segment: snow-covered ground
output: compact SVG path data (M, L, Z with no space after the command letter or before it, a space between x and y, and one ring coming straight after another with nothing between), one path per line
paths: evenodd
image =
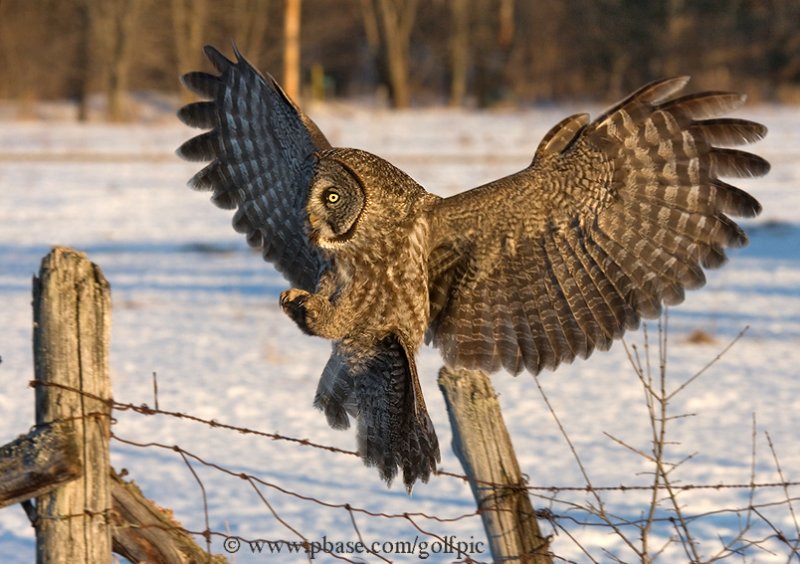
M193 132L179 125L126 126L4 122L0 142L0 445L27 431L33 423L30 281L51 245L74 246L103 268L113 290L111 369L117 401L153 405L152 373L157 372L160 408L352 450L355 433L331 430L310 403L330 345L303 335L279 312L277 296L288 285L230 228L230 213L214 208L205 193L192 193L184 183L199 167L173 157L173 149ZM668 385L675 388L713 359L746 325L747 334L705 374L671 400L672 415L694 414L670 421L668 459L676 462L692 454L671 476L679 484L747 484L751 479L753 417L756 422L755 482L780 480L764 432L768 431L787 481L800 478L800 110L786 107L747 107L739 114L767 123L771 134L753 149L773 162L769 177L740 183L761 200L765 213L745 223L752 245L732 253L724 269L709 273L707 286L670 311ZM452 477L435 477L408 496L399 483L389 489L355 457L160 416L116 412L115 435L131 441L176 444L233 475L191 460L207 495L209 528L248 539L328 541L375 543L389 560L452 561L426 532L464 543L476 560L490 560L480 519L473 515L474 505L468 486ZM444 196L512 172L528 163L544 131L574 108L551 108L485 113L431 109L396 113L329 104L310 112L334 144L361 147L389 158L431 190ZM650 466L607 434L647 451L651 434L642 388L619 343L610 351L542 375L541 383L595 486L650 484ZM493 379L524 472L533 486L583 486L585 480L531 376L498 374ZM171 510L185 527L196 532L205 529L202 489L182 458L173 451L112 441L112 464L126 469L149 497ZM711 558L742 526L750 498L747 488L684 491L679 498L699 546L700 554ZM543 521L556 554L576 562L589 560L570 535L596 560L608 560L607 550L628 562L635 556L609 528L576 524L590 519L586 513L535 496L535 503L559 515L557 531ZM776 530L795 540L799 536L782 488L758 489L752 503L766 505L745 538L764 542L746 551L745 561L786 561L791 549L776 538ZM449 447L451 434L436 377L440 363L437 351L424 348L418 362L428 405L442 445L442 470L462 472ZM0 561L27 563L34 559L33 531L20 507L0 509ZM608 512L630 521L646 514L650 492L603 492ZM231 559L236 562L303 561L305 556L254 554L245 542ZM561 492L556 498L580 505L596 502L585 492ZM679 544L673 542L660 557L668 563L686 558ZM654 529L656 546L676 531L667 520ZM687 338L696 329L713 336L712 344L691 344ZM264 481L257 487L235 475L244 472ZM213 551L226 554L222 537L213 537ZM374 561L371 555L342 554L349 559ZM396 553L408 548L396 542L412 543L415 555ZM642 342L641 332L628 336L629 344ZM623 530L638 543L634 529Z

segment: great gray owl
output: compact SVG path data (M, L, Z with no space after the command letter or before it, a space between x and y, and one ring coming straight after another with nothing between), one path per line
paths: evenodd
M438 441L426 409L415 366L415 354L425 338L439 348L447 365L483 370L538 371L605 349L627 329L637 328L641 317L657 316L663 305L682 302L685 289L704 285L703 268L719 267L725 260L724 248L745 245L746 235L728 216L754 217L761 209L755 198L718 178L765 175L770 166L762 157L725 147L754 142L767 134L765 126L741 119L717 118L744 103L739 94L706 92L677 97L689 78L673 78L648 84L590 122L587 114L575 114L556 125L542 140L529 166L520 172L448 198L434 196L389 162L362 150L333 148L315 124L286 96L273 78L260 74L236 50L234 63L210 46L204 51L220 75L193 72L183 76L184 85L207 100L184 106L178 115L185 124L211 130L186 142L177 150L183 158L211 162L189 181L194 188L210 190L218 207L236 209L232 223L295 287L281 294L280 305L304 332L332 340L333 352L323 371L314 402L334 428L348 428L351 416L357 421L358 452L389 483L401 468L406 488L429 477L439 459Z

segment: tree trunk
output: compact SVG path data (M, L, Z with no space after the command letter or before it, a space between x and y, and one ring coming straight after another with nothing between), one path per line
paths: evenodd
M377 14L379 22L389 76L392 103L395 108L404 108L410 106L409 71L409 46L411 32L416 15L418 0L377 0Z
M514 0L500 0L499 17L498 43L501 49L506 50L511 49L515 31L515 4Z
M264 42L264 37L269 19L268 6L268 0L234 0L232 8L236 41L239 48L254 66L258 67Z
M466 94L467 81L469 64L469 21L470 5L469 0L450 0L450 13L452 25L451 29L450 46L451 76L451 83L449 104L453 107L459 107L463 105Z
M283 69L283 88L289 98L298 103L300 98L300 34L301 12L301 0L285 0L284 23L284 46Z
M111 500L108 480L109 472L110 403L111 393L108 369L108 350L110 326L110 290L102 272L81 253L57 247L43 259L38 279L34 279L33 297L34 319L34 354L36 389L36 424L65 426L78 437L81 443L80 460L84 470L82 477L37 498L36 509L37 563L89 562L102 563L111 561L111 537L108 522Z
M107 117L109 121L116 122L124 121L131 116L127 115L125 99L128 92L128 74L130 63L131 43L142 0L116 0L108 5L112 11L108 24L110 31L110 56L107 79Z
M89 105L93 76L93 67L92 62L94 58L91 49L94 24L91 4L90 0L83 0L78 2L78 12L80 31L78 43L78 59L83 63L80 68L77 87L78 93L78 107L77 120L86 123L89 119Z
M203 35L206 22L208 7L207 0L171 0L171 6L175 52L176 56L178 73L182 74L195 70L200 64L202 55ZM186 89L181 89L181 95L184 102L190 102L193 98L193 94Z

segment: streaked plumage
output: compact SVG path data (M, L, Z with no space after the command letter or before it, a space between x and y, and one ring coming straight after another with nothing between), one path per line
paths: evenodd
M425 406L414 363L415 354L425 337L440 349L447 365L490 371L537 372L607 348L628 329L637 328L641 317L657 316L663 304L680 304L686 290L704 285L703 268L719 267L725 260L724 248L746 245L746 235L728 216L753 217L761 208L753 197L719 178L765 175L770 165L758 156L728 147L754 142L767 134L762 124L723 116L743 103L744 96L713 91L677 97L689 78L666 79L645 86L591 122L585 113L568 117L546 134L529 166L518 173L445 199L429 194L410 177L380 157L354 149L332 148L318 128L289 100L271 76L261 76L237 51L234 63L209 46L205 51L220 74L189 73L183 83L208 100L186 106L178 114L186 124L211 130L186 142L178 151L186 159L212 161L189 182L193 187L212 190L216 205L236 209L233 224L295 287L281 295L281 306L303 331L330 339L334 349L322 375L314 402L334 428L347 428L351 417L357 419L359 452L389 483L400 469L408 489L418 479L427 480L439 458L438 442Z

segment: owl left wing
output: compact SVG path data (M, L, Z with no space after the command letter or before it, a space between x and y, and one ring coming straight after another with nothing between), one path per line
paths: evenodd
M272 77L262 75L244 59L234 46L236 62L229 60L213 47L205 46L205 53L220 75L192 71L181 78L190 90L208 100L190 104L180 109L178 116L187 125L210 130L185 142L177 153L189 161L212 161L189 181L195 189L212 191L212 201L221 208L236 209L232 224L236 230L245 234L250 245L261 249L264 259L272 263L296 287L309 291L315 291L320 271L326 262L318 249L310 243L307 233L305 207L316 151L329 148L330 144L314 123L291 101Z
M441 349L445 361L453 366L496 371L502 366L515 374L524 368L534 373L589 354L595 349L607 349L613 340L639 324L640 316L656 317L662 305L682 302L685 288L697 288L705 283L703 268L719 267L725 260L724 247L746 245L746 234L725 214L752 217L761 211L754 197L720 180L719 176L759 176L769 170L767 161L746 152L716 146L748 143L762 138L767 131L761 124L718 116L741 105L744 96L713 91L674 98L689 78L677 78L652 83L636 92L590 123L586 114L571 116L554 127L542 141L530 166L519 173L440 201L432 213L432 240L428 267L431 311L428 339Z

